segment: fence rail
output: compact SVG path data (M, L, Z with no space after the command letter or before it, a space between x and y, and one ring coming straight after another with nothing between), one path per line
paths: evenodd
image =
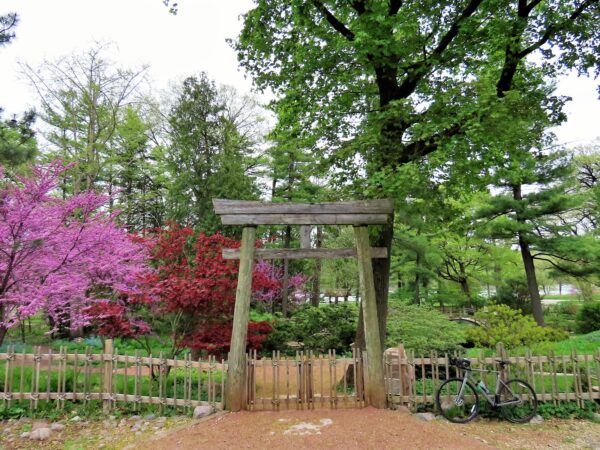
M578 355L575 350L569 355L534 355L530 350L523 356L507 356L505 350L500 346L495 357L480 357L470 358L472 367L476 369L487 369L498 370L498 358L510 361L502 376L506 378L518 377L526 380L534 387L539 401L550 401L557 404L563 401L575 401L582 408L585 401L592 401L600 399L600 348L592 355ZM420 404L433 404L438 387L445 379L456 376L461 376L462 371L450 365L448 355L440 356L433 354L428 357L416 357L400 348L386 351L384 359L387 401L390 408L400 404L415 408ZM483 378L489 386L494 386L493 374L473 372L474 376Z
M65 401L80 401L85 404L94 400L101 400L105 411L109 411L119 402L133 403L137 409L142 404L157 404L161 411L167 406L190 408L200 405L210 405L217 409L223 409L226 364L211 357L204 361L191 359L189 353L181 358L166 358L161 354L157 356L126 355L120 354L109 345L99 354L93 354L89 348L84 352L67 353L64 347L57 352L35 348L34 353L16 352L10 347L6 353L0 353L0 399L4 407L10 407L12 402L18 400L28 400L30 408L37 409L39 401L55 401L57 408L63 408Z
M304 409L327 408L359 408L364 406L364 359L360 351L354 349L351 357L338 358L335 351L316 355L312 352L298 352L292 357L281 356L280 352L274 352L271 358L258 358L255 352L247 356L247 409L254 410Z

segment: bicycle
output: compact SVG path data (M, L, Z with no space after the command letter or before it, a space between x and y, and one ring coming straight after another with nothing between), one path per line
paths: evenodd
M505 381L501 379L500 374L510 362L505 360L496 360L499 364L501 370L477 369L472 368L470 360L462 358L450 358L449 363L464 371L464 377L449 378L440 385L435 398L437 408L446 419L455 423L466 423L472 420L477 416L479 409L479 392L493 408L499 408L503 416L508 420L515 423L527 423L536 415L538 402L534 389L526 381L516 378ZM490 391L482 378L474 385L473 371L488 373L494 373L496 377L496 386L494 392Z

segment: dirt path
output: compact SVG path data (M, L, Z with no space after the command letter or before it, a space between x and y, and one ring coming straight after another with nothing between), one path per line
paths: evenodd
M270 412L244 412L227 414L212 421L196 425L172 434L166 437L139 444L135 449L197 449L201 448L220 449L265 449L269 448L306 449L457 449L478 449L493 448L472 437L463 435L459 430L453 430L437 422L423 422L407 414L366 408L359 410L337 410Z
M539 425L516 425L503 421L484 420L466 425L458 425L439 420L423 422L408 414L367 408L360 410L334 410L274 412L247 412L227 414L206 422L192 425L160 437L138 443L127 449L198 449L202 448L219 449L363 449L481 449L487 448L524 449L600 449L600 424L583 421L552 420Z

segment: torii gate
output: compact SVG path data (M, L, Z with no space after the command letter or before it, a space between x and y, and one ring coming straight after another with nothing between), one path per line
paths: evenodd
M303 204L297 203L269 203L253 201L223 200L214 199L213 202L215 213L220 216L224 225L243 225L241 248L237 249L223 249L224 259L240 259L233 326L228 364L226 407L232 411L240 411L245 405L246 364L245 357L251 293L253 259L288 259L357 257L367 353L367 370L365 382L366 404L379 408L385 407L385 397L382 346L380 339L373 273L371 258L388 258L387 248L370 248L367 225L386 225L393 214L393 201L388 199L343 202ZM356 248L334 249L254 249L257 225L350 225L354 227Z

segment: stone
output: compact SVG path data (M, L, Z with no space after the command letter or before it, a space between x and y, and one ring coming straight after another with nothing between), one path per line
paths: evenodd
M35 430L31 432L30 431L29 438L31 440L37 440L42 441L48 439L52 433L52 432L50 428L39 428Z
M594 413L593 416L592 420L598 422L600 422L600 413Z
M28 438L30 433L31 432L24 432L22 433L21 433L20 437L23 438Z
M146 414L148 415L144 416L144 419L148 421L150 420L154 420L156 417L156 415L154 414Z
M41 428L48 428L51 426L45 421L34 421L32 425L32 427L31 431L34 431Z
M417 413L413 415L416 418L422 421L432 421L436 419L435 415L432 413L424 412L426 413Z
M199 419L207 416L212 414L214 412L212 407L211 406L203 405L199 405L201 406L196 406L193 413L193 418L195 419Z
M544 420L542 416L538 414L531 419L529 423L532 424L540 424L544 423Z
M65 429L65 425L60 423L52 423L50 427L51 430L54 431L61 431Z
M131 416L130 419L130 420L135 421L137 421L141 419L141 416L137 415L133 415L135 416Z
M118 424L118 427L122 427L126 425L127 423L126 419L121 419Z
M77 416L74 416L74 417L70 419L71 421L76 422L81 421L81 417Z

